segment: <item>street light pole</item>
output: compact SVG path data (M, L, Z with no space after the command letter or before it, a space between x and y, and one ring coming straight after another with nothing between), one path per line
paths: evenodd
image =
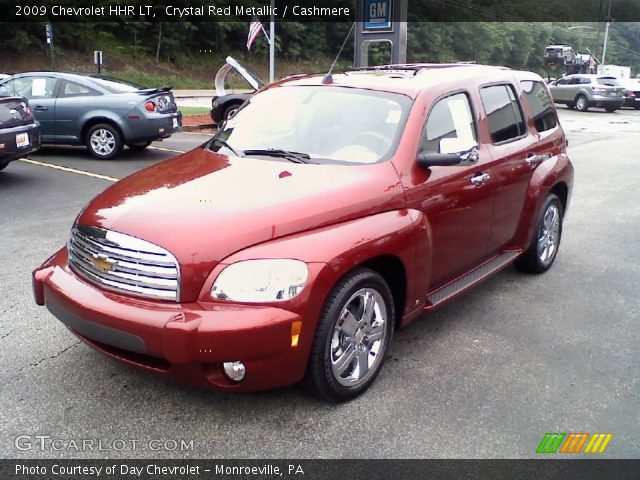
M602 64L604 67L606 56L607 46L609 31L611 16L611 8L612 0L609 0L609 4L607 18L604 41L602 57ZM604 69L603 72L604 74Z
M271 0L270 26L269 59L269 81L270 83L274 82L275 76L275 17L274 13L275 9L275 0Z

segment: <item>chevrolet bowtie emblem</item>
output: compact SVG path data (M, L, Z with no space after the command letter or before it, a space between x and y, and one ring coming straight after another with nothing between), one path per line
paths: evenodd
M109 259L104 255L93 254L91 261L94 267L98 270L103 273L107 273L111 271L116 267L117 261Z

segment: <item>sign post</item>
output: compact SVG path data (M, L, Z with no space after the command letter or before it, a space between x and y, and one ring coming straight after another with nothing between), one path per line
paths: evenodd
M55 71L55 63L53 43L53 32L51 24L46 24L45 27L46 43L49 45L50 49L50 53L51 67L52 71Z
M408 0L357 0L356 9L356 27L354 47L354 62L356 68L369 66L369 48L371 44L378 42L385 42L391 45L391 63L406 63L407 35L407 8Z
M103 63L103 52L101 51L94 51L94 62L97 66L98 68L98 74L102 73L101 72L101 66Z

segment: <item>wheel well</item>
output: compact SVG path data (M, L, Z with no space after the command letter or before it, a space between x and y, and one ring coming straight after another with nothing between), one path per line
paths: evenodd
M84 144L88 141L86 137L88 132L90 128L97 124L103 123L108 124L115 128L119 133L124 143L124 136L122 131L116 122L108 118L100 117L92 118L85 123L82 128L81 133L81 139Z
M359 266L361 267L368 268L375 271L383 277L387 283L392 293L394 304L394 309L396 313L396 327L399 326L404 313L407 285L406 274L404 266L402 262L398 257L391 255L386 255L372 258Z
M566 211L568 196L568 189L567 185L563 182L559 182L553 186L550 192L558 196L562 204L563 215Z

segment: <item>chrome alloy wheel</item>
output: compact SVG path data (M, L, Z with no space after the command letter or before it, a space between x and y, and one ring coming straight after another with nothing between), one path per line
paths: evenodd
M339 316L334 329L330 347L331 368L336 381L345 387L356 387L366 382L369 377L374 374L382 360L380 353L385 351L384 347L387 341L387 327L388 315L384 299L379 292L371 288L364 288L355 292L345 304Z
M557 251L560 238L560 212L557 205L550 203L544 214L542 223L540 227L537 244L538 257L541 263L546 266L552 262Z
M90 142L92 150L98 154L102 156L106 156L112 154L116 146L116 140L113 134L109 130L100 128L93 132L90 138Z

